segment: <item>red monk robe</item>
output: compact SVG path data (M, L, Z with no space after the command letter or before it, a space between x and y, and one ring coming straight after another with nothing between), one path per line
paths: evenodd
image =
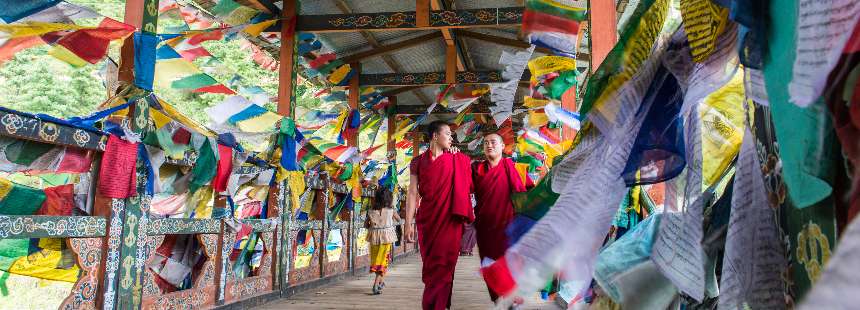
M423 263L422 272L422 280L425 286L422 301L423 309L441 309L450 308L455 268L459 254L464 222L475 220L469 195L472 187L470 161L469 157L463 154L443 153L434 160L429 150L412 160L410 167L411 175L417 176L420 199L416 217L418 241Z
M530 178L526 178L526 186L524 186L521 178L515 168L513 161L509 158L502 158L495 167L491 167L487 160L476 162L473 168L473 183L475 187L476 206L475 211L476 216L475 227L477 234L477 243L480 257L482 261L487 257L496 261L503 256L508 246L508 241L506 229L514 216L514 210L511 201L511 192L524 192L526 187L532 187L533 183ZM498 298L498 294L488 287L490 297L494 301Z

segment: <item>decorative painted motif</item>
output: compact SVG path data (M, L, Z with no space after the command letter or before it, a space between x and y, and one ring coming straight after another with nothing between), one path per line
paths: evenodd
M115 308L116 297L116 293L115 289L119 267L120 253L122 230L122 219L125 207L125 200L117 199L111 199L111 221L108 239L108 246L105 271L105 286L104 301L103 305L105 310L111 310Z
M0 216L0 238L38 238L61 237L98 237L105 236L106 228L106 221L104 217L86 216Z
M254 232L269 232L274 231L278 224L277 218L271 218L269 219L245 219L240 221L244 224L247 224L251 226Z
M320 190L325 189L326 185L324 178L322 178L317 175L312 175L314 176L308 176L305 178L307 186L309 189L313 189Z
M339 194L345 194L352 193L346 184L338 183L332 183L331 186L332 191Z
M227 284L227 301L235 301L258 295L272 290L272 267L273 259L271 254L274 235L274 232L264 232L260 234L265 249L259 269L259 275L242 279L231 280ZM266 219L270 221L275 219ZM232 275L230 278L233 279Z
M202 268L202 275L197 280L192 288L163 295L155 282L155 276L149 268L146 268L144 279L144 295L143 308L148 309L198 309L214 303L215 299L215 262L217 250L217 241L219 236L216 234L199 234L197 237L207 257L207 259ZM165 236L160 235L158 236L150 236L145 246L148 254L147 263L154 259L156 250L164 240Z
M459 26L470 25L491 25L498 24L498 9L472 9L470 10L454 10L432 11L430 15L430 25L434 27Z
M396 12L394 13L374 13L364 14L342 15L341 16L335 15L331 18L327 20L329 25L337 28L348 29L374 29L397 28L408 28L415 27L415 12Z
M809 279L814 283L819 279L824 266L831 256L830 244L827 237L823 234L819 225L811 222L803 226L803 230L798 234L797 239L796 257L798 261L804 268Z
M71 249L77 255L77 262L81 270L81 274L78 280L75 284L72 290L72 294L64 300L59 309L96 309L96 297L98 289L98 280L97 276L101 257L101 252L102 238L70 238L68 241Z
M217 234L220 230L220 220L210 219L196 219L174 218L164 218L160 219L152 219L150 222L147 234L152 235L177 234Z
M417 28L414 11L402 12L367 13L345 14L311 15L299 15L297 22L298 31L313 31L317 32L324 31L366 30ZM430 27L460 27L482 25L486 26L497 25L519 25L522 21L523 7L507 7L503 8L468 9L464 10L440 10L430 11Z
M375 74L361 74L360 81L361 85L394 86L425 85L441 85L446 84L445 79L445 72L425 72L421 73L397 73ZM500 72L496 71L468 71L466 72L457 72L455 78L458 84L476 84L504 82Z
M232 251L232 245L235 243L236 231L232 229L230 225L225 225L225 229L223 235L221 236L223 245L221 255L222 262L221 266L222 266L220 282L218 283L219 287L219 291L218 300L221 301L225 300L226 296L225 297L227 279L232 271L232 269L227 267L231 264L229 264L229 256Z
M69 126L41 120L41 119L31 116L12 112L4 109L0 111L0 135L66 146L78 147L93 150L104 150L104 144L101 142L106 142L107 136L100 133L81 129Z

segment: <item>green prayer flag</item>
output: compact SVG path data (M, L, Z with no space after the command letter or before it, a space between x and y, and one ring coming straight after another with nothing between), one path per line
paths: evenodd
M560 195L552 191L551 186L551 178L552 174L548 174L533 188L529 191L511 194L511 198L515 213L526 216L534 220L538 220L544 216L554 204Z
M27 166L31 165L37 159L54 148L54 145L26 140L17 140L6 147L6 159L16 164Z
M199 156L193 167L191 172L190 189L192 193L201 187L209 184L216 174L216 169L217 161L211 146L209 139L206 139L199 151Z
M44 191L37 189L13 183L12 189L10 191L0 202L0 214L5 215L32 215L36 213L46 198Z
M797 208L808 207L830 196L832 188L824 179L832 179L833 174L831 162L825 154L836 142L832 133L833 125L827 109L820 98L807 108L801 108L789 102L788 86L793 76L793 68L796 56L797 3L793 1L783 2L771 1L770 10L773 25L780 25L768 31L768 49L763 72L779 148L779 155L782 161L782 172L789 196Z
M204 73L200 73L189 76L176 80L171 83L171 87L177 89L197 89L203 87L210 86L219 83L215 79L208 75Z

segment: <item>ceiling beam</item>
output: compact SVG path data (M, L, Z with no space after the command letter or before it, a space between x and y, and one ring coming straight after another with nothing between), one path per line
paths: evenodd
M395 107L395 114L402 115L419 115L425 113L429 107L429 105L399 105ZM469 113L474 114L489 114L490 110L489 107L494 104L485 96L469 106L471 110ZM430 114L457 114L457 112L446 108L438 104ZM514 103L513 109L521 108L523 103Z
M393 52L429 41L443 36L438 32L433 32L428 34L417 37L392 44L379 46L366 51L360 52L341 58L344 63L352 63L376 56L388 54Z
M446 72L441 72L398 73L376 74L361 74L360 81L362 86L403 86L426 85L436 85L453 84L446 80ZM501 72L497 71L465 71L463 72L456 72L454 83L461 84L481 84L505 82L502 77ZM529 71L525 71L520 81L528 81L531 76Z
M502 8L490 8L455 10L433 10L429 12L429 25L425 27L417 26L416 11L367 13L326 14L322 15L298 15L297 31L316 32L371 31L400 30L424 30L458 28L490 27L521 25L524 7L504 7Z
M449 28L441 28L440 30L445 41L446 46L453 49L454 57L455 55L456 69L458 71L465 71L466 69L465 65L463 60L464 56L461 52L457 46L455 37L454 36ZM439 0L430 0L430 6L432 10L436 11L440 11L448 9L452 9L452 3L446 2L444 6Z
M395 72L399 72L403 71L399 64L388 54L381 55L381 59ZM359 31L360 34L367 40L369 44L375 48L378 48L382 46L369 31ZM346 14L351 14L354 12L344 0L335 0L335 4L340 10ZM429 105L431 102L429 98L419 89L414 89L413 92L417 98L425 104ZM301 22L300 18L297 22Z
M410 91L418 89L425 87L424 85L415 85L411 86L405 86L392 89L385 91L384 91L380 94L387 97L390 96L394 96L401 93Z

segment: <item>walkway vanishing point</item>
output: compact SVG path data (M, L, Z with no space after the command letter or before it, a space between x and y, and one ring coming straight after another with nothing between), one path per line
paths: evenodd
M389 268L384 291L382 295L371 295L372 275L365 273L294 295L286 299L277 300L256 308L260 310L293 309L309 310L314 309L421 309L421 297L423 290L421 279L421 259L417 253L397 260ZM480 257L476 256L460 256L455 275L452 309L491 309L493 305L488 296L484 282L478 273ZM553 302L540 300L538 293L527 297L525 304L519 309L562 309Z

